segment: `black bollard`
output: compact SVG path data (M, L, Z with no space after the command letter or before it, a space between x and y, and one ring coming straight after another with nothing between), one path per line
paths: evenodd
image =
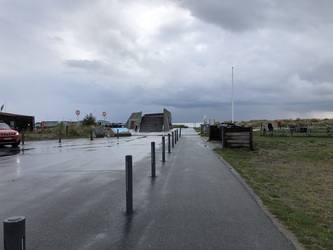
M162 136L162 162L165 162L165 136Z
M25 134L26 133L22 132L22 136L21 141L22 145L24 145L25 139Z
M151 171L152 177L156 177L156 167L155 152L155 142L151 142Z
M23 216L14 216L4 220L3 224L4 230L4 249L7 250L25 250L26 248L25 233L25 217Z
M132 160L132 156L130 155L126 155L125 159L126 163L125 162L126 166L126 212L127 214L131 214L133 211L133 179Z
M181 127L180 130L179 137L181 137Z
M169 132L168 137L168 153L171 153L171 143L170 138L171 136Z
M93 130L91 130L90 135L90 140L93 140Z
M172 148L174 148L174 132L172 130Z
M174 133L174 143L177 144L177 130L175 130Z

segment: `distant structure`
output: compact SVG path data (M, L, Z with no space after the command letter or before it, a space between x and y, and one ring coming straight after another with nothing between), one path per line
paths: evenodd
M25 130L32 131L33 131L35 122L35 117L33 116L24 115L8 113L4 112L0 112L0 122L2 122L6 123L11 127L21 132L22 131L27 131Z
M82 121L42 121L40 122L36 122L35 125L35 129L43 131L45 129L49 129L54 128L60 125L61 124L65 126L74 125L81 125L82 123Z
M142 118L142 112L134 112L134 114L133 112L127 121L125 125L128 129L135 129L137 131L139 130Z
M158 113L146 114L142 116L142 112L135 112L131 114L125 125L128 129L133 129L138 132L158 132L167 131L171 129L172 129L172 117L171 112L164 108L162 113Z

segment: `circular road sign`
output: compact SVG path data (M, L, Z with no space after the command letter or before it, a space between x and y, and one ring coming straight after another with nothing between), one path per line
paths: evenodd
M105 117L107 114L105 111L101 113L103 114L102 115Z
M76 112L76 115L80 115L80 110L76 110L75 114Z

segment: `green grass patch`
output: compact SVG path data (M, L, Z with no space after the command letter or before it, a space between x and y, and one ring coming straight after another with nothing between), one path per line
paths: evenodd
M231 165L235 168L247 183L261 199L271 212L287 226L298 238L301 243L308 249L333 249L333 138L297 137L267 137L254 135L254 151L243 149L216 149L217 152Z

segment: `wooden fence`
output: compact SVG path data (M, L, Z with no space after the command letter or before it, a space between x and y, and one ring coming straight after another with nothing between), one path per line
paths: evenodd
M248 148L253 151L253 131L252 127L229 127L231 128L226 127L222 127L221 131L222 139L222 148Z
M240 127L236 126L232 127L228 127L212 125L210 126L209 127L209 140L216 141L222 141L222 148L248 148L252 150L253 150L253 128L251 127Z

